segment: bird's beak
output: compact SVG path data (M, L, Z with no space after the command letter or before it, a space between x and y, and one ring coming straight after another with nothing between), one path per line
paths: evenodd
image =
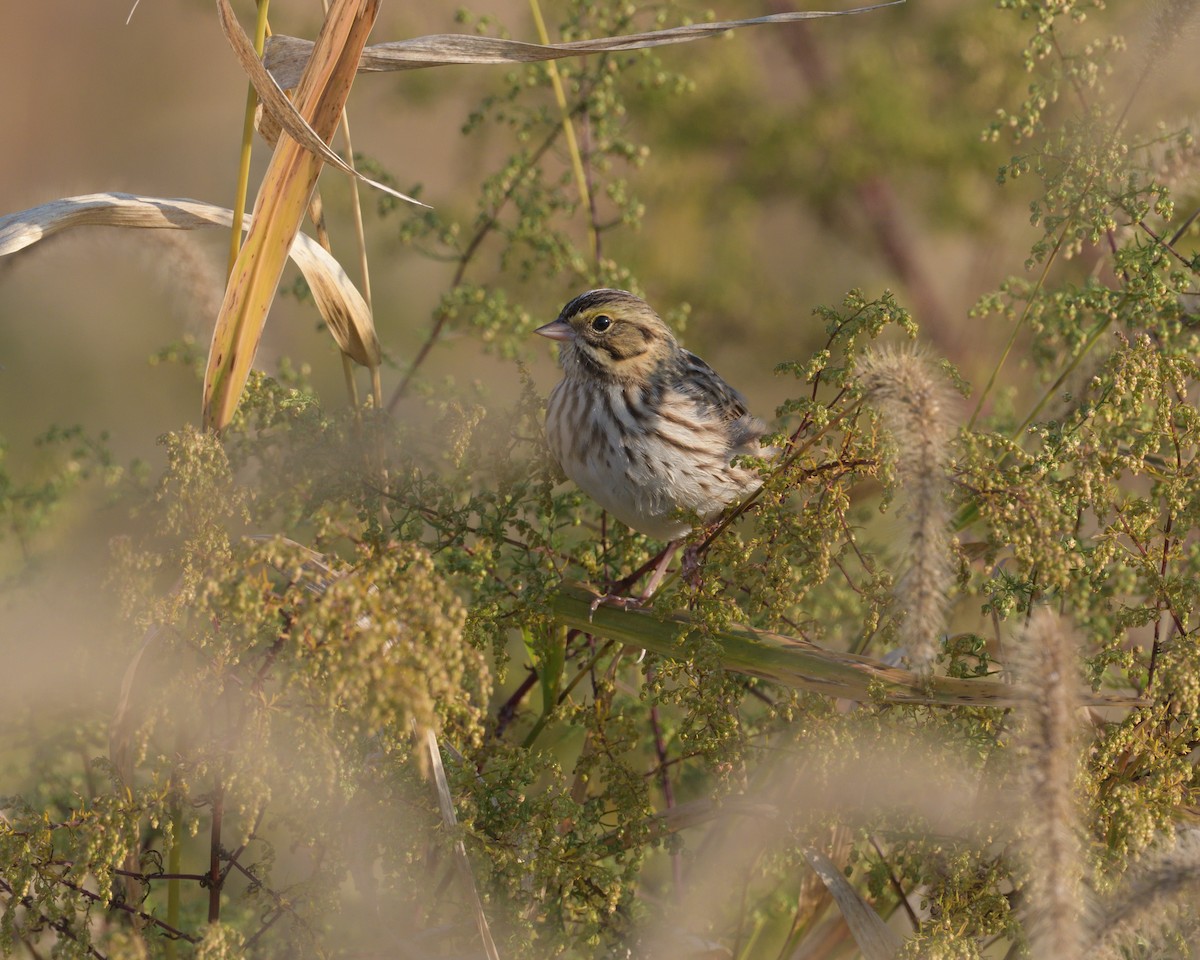
M565 321L561 319L556 320L537 328L534 332L550 339L561 341L568 341L574 338L575 334L573 328Z

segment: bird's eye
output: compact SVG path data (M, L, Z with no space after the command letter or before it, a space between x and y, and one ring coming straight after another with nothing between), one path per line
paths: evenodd
M613 322L609 316L605 315L597 315L591 322L591 328L596 332L601 333L610 328Z

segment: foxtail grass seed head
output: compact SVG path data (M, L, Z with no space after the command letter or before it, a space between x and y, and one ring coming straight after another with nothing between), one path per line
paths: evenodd
M894 588L899 609L906 611L898 633L902 652L916 670L929 671L937 654L938 640L945 628L946 598L952 575L949 534L950 512L946 464L953 430L949 387L925 352L917 348L876 350L861 359L859 371L867 402L875 408L890 439L895 487L904 521L904 571Z
M1092 945L1088 955L1103 960L1112 960L1131 955L1127 948L1136 941L1154 944L1161 938L1163 928L1184 929L1181 919L1190 920L1194 932L1200 919L1197 905L1200 901L1200 829L1181 829L1172 843L1167 843L1130 874L1105 906L1098 911L1090 927L1094 932ZM1166 944L1160 944L1162 951L1154 955L1173 956ZM1180 915L1182 911L1190 911L1190 917Z
M1014 665L1020 685L1031 692L1018 740L1024 765L1024 799L1027 805L1025 852L1029 875L1034 956L1068 960L1084 957L1081 890L1083 868L1076 784L1080 755L1078 711L1081 681L1077 638L1067 621L1045 608L1034 611L1017 647Z

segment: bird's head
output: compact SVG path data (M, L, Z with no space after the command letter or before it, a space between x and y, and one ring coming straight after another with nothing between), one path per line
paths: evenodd
M669 328L644 300L626 291L604 288L589 291L568 302L555 321L538 328L535 332L562 343L562 363L568 374L574 369L601 377L619 380L630 380L648 377L657 366L680 348Z

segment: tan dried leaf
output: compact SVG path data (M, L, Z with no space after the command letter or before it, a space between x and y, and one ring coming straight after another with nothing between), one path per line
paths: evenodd
M893 960L904 945L902 939L890 929L876 911L859 893L829 858L814 848L806 848L803 853L836 902L857 944L866 960Z
M238 22L227 0L217 0L221 26L233 50L254 88L264 112L271 118L265 123L269 132L277 125L287 132L293 140L337 169L373 187L400 199L424 207L428 206L386 185L366 177L341 158L315 130L297 109L259 59L250 40ZM296 87L313 46L313 41L300 41L307 45L305 63L300 63L288 87Z
M101 193L63 198L0 218L0 257L13 254L63 230L84 226L109 226L140 229L193 229L210 226L231 227L233 214L229 209L199 201L181 198L170 199L119 193ZM339 263L313 239L303 233L295 235L288 253L306 278L319 310L342 351L364 366L375 367L380 363L381 351L371 314L363 298Z
M465 64L514 64L546 61L597 53L627 51L699 40L744 27L795 22L864 13L899 4L905 0L891 0L885 3L839 11L790 12L759 17L689 25L616 37L591 39L558 44L541 44L471 35L441 34L371 45L364 49L359 72L380 72ZM295 86L313 47L310 41L276 34L268 39L263 58L270 72L285 90Z

